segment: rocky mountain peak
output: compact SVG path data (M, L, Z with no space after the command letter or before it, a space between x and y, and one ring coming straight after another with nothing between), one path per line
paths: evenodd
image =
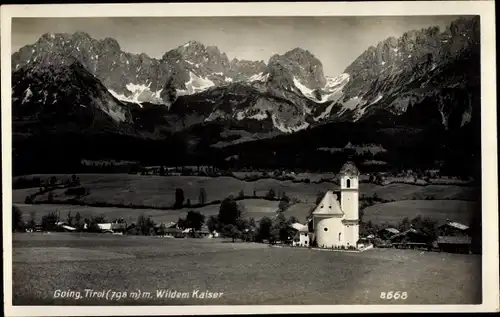
M326 80L323 71L322 63L310 52L301 48L296 48L289 51L282 55L274 54L269 60L267 68L267 72L271 74L273 78L281 73L287 72L290 79L294 79L309 89L316 89L324 87L326 84Z

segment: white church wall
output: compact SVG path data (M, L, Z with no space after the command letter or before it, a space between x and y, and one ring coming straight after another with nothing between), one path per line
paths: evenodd
M358 205L359 203L359 196L358 191L343 191L341 194L341 207L343 211L345 214L345 219L354 220L358 219L359 215Z
M345 232L346 238L345 245L348 246L352 246L356 247L358 239L359 239L359 225L346 225Z
M320 218L316 219L315 224L315 231L317 246L320 247L331 248L329 247L345 245L346 241L344 230L344 226L342 223L342 218L334 217L329 218Z

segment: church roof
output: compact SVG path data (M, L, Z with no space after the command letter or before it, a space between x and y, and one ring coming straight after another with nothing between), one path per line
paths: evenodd
M342 167L340 171L341 174L346 174L351 173L349 174L359 175L359 171L353 162L349 161L342 166Z
M344 214L337 199L337 195L332 192L333 191L328 191L320 202L316 207L312 214L315 215L344 215Z

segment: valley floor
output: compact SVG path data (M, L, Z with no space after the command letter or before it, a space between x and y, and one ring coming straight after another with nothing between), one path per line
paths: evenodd
M149 176L122 174L81 174L81 186L89 190L89 194L81 197L68 196L65 189L56 189L51 191L55 204L47 204L49 192L36 196L34 201L43 203L34 205L24 204L26 196L32 195L38 192L40 188L30 188L13 190L13 203L20 208L26 221L34 215L38 223L43 216L51 212L57 212L65 219L69 211L74 216L78 211L83 218L104 215L109 220L121 218L130 223L135 222L140 214L150 215L155 222L171 222L185 216L189 210L196 210L204 214L207 218L218 213L220 201L229 196L237 197L243 193L247 198L238 201L244 208L246 216L257 220L265 216L274 216L280 201L262 199L273 189L277 198L281 193L298 202L294 204L285 211L285 217L295 216L299 221L305 221L319 194L337 188L333 183L297 183L272 179L265 179L252 182L239 180L231 177L221 177L215 178L191 176ZM419 214L429 216L439 222L449 219L468 224L473 215L481 210L476 202L479 198L477 189L473 187L452 185L434 185L422 186L396 183L383 186L369 183L360 183L360 197L377 197L388 202L366 208L363 219L374 223L391 222L399 223L404 217L413 218ZM175 192L177 188L183 189L186 203L189 198L191 204L199 204L199 195L202 188L206 191L206 205L199 207L188 207L172 210L175 199ZM80 205L70 205L64 202L75 198ZM52 175L31 175L24 178L37 176L47 180ZM72 175L56 175L59 180L68 179Z
M264 244L242 243L232 243L217 239L181 239L137 236L118 236L94 234L44 233L22 233L13 235L13 305L206 305L244 304L476 304L481 302L481 256L388 249L374 249L359 253L324 252L307 249L283 248L271 248ZM141 290L142 294L149 292L149 296L135 300L128 298L109 300L97 298L67 299L54 298L55 290L78 291L84 295L85 289L125 292ZM197 290L224 293L219 299L205 299L193 298L169 299L157 297L157 289L191 293ZM381 292L407 292L407 299L389 300L380 298Z

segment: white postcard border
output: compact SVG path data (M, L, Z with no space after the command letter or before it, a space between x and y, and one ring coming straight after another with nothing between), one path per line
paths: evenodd
M2 138L3 231L4 261L4 307L6 316L61 316L78 315L82 316L101 315L170 315L247 314L298 313L435 312L486 312L499 310L498 206L496 106L495 7L494 1L422 1L400 2L388 2L272 3L196 3L144 4L93 4L47 5L2 5L1 10L1 22ZM11 18L17 17L149 17L184 16L188 17L217 16L410 16L413 15L480 15L481 37L482 165L482 212L483 244L482 267L483 305L317 305L305 306L295 305L259 306L65 306L12 306L12 256L11 207L12 203L11 138Z

